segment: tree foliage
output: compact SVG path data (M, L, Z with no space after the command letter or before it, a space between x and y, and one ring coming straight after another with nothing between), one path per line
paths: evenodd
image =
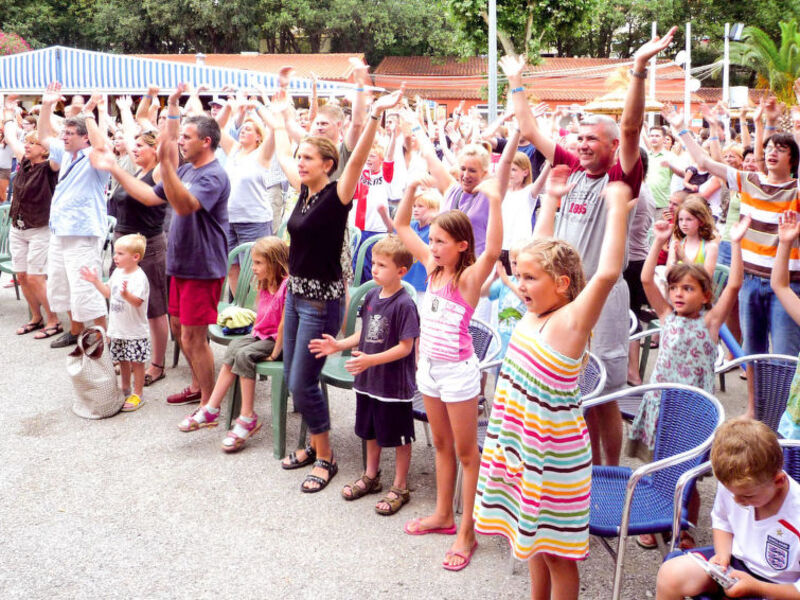
M5 33L0 30L0 56L3 56L31 50L31 46L21 37L15 33Z

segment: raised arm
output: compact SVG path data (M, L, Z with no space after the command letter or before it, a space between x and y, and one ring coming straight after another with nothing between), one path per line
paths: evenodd
M669 46L678 27L672 27L664 37L655 36L639 48L634 55L630 81L620 122L620 134L619 159L623 172L630 173L640 158L638 140L644 117L645 91L645 81L647 77L647 65L650 60Z
M510 173L512 164L517 151L520 135L519 128L513 128L507 140L506 145L501 156L500 160L497 165L496 176L499 182L499 190L501 197L505 196L508 186Z
M355 97L353 101L351 113L351 120L347 131L344 136L344 143L348 150L354 150L361 138L362 130L364 129L367 116L367 96L366 87L369 83L368 66L364 62L357 58L351 57L349 61L353 68L354 77L357 85Z
M377 126L382 114L386 110L395 106L400 102L403 92L402 86L401 89L382 97L373 103L367 123L345 167L341 177L337 183L337 192L340 200L344 205L352 202L356 187L364 164L371 148L377 130Z
M467 285L467 293L464 297L468 302L472 300L477 304L482 283L489 277L501 253L503 232L501 208L502 197L499 191L499 184L496 178L485 180L476 188L476 192L481 192L489 198L489 211L486 232L486 242L484 250L473 265L467 268L463 275L464 283L459 283L460 287Z
M433 180L427 177L423 179L413 179L409 182L405 192L394 216L394 228L400 240L414 257L425 266L425 270L430 273L434 266L431 261L431 253L428 247L411 227L411 213L417 191L421 185L433 184Z
M662 291L655 283L655 271L658 259L661 249L669 240L672 234L672 225L663 219L653 224L653 231L654 235L652 244L642 269L641 276L641 281L649 304L655 311L659 318L663 320L672 310Z
M99 106L102 97L100 93L94 92L90 98L89 102L87 102L82 113L85 119L88 136L92 149L97 150L101 150L110 145L107 136L99 125L94 115L93 111L97 106L99 113L102 109Z
M740 111L739 116L741 139L741 143L744 148L747 148L751 143L751 137L747 121L747 108L743 107Z
M273 132L275 148L275 157L278 161L289 183L295 190L299 191L301 187L301 182L296 160L292 157L291 150L291 144L283 115L279 107L273 105L268 109L263 111L262 117L267 125Z
M539 129L539 125L534 117L525 94L525 88L522 84L522 72L525 67L525 56L504 56L500 61L500 66L508 79L508 85L512 100L520 132L544 155L548 162L552 163L556 153L556 144L551 137Z
M719 105L713 110L704 103L700 105L701 112L705 120L708 122L711 135L708 139L710 145L709 150L710 155L713 160L721 163L723 162L720 141L723 136L723 129L722 124L718 116L717 112Z
M147 94L142 97L138 105L135 117L136 121L140 124L143 129L154 129L157 127L149 117L150 109L154 102L157 102L159 88L151 83L148 87Z
M790 287L789 261L792 249L796 248L800 227L796 213L792 211L786 211L780 216L779 235L779 243L770 279L771 286L783 307L795 322L800 324L800 299Z
M121 167L116 161L110 148L105 148L101 150L94 150L89 154L89 159L93 167L99 170L108 171L120 184L127 193L135 199L145 205L150 206L158 206L166 202L154 193L153 188Z
M698 145L690 131L687 129L683 128L683 118L681 112L676 111L675 106L665 105L661 112L663 117L667 120L678 133L678 135L686 147L690 155L697 165L700 170L707 171L713 175L727 181L727 165L715 161Z
M16 118L16 96L10 96L4 100L0 94L0 104L3 108L3 112L2 116L3 122L2 129L6 143L10 146L15 157L19 162L23 159L25 150L24 145L17 137L18 130Z
M709 313L707 323L716 337L719 328L726 320L736 303L743 280L744 275L741 242L751 223L751 218L749 215L741 218L739 222L730 229L731 246L731 260L729 276L724 289L716 303Z
M548 238L554 236L555 219L558 208L562 198L568 194L575 184L568 183L569 169L568 165L558 165L551 168L546 181L546 190L536 222L533 234L533 238ZM541 174L537 181L542 178Z
M51 119L53 107L61 98L60 89L61 91L61 83L51 81L42 97L41 107L37 123L37 127L39 142L42 146L49 149L51 143L57 134L52 128Z

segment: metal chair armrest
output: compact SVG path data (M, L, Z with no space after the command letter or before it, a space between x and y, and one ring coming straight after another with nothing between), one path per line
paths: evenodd
M661 328L659 327L649 329L643 329L642 331L635 333L629 337L629 342L638 340L657 334L661 332Z
M778 354L752 354L739 357L732 360L724 362L715 369L715 374L729 370L732 368L757 360L780 360L790 362L796 364L800 361L797 356Z
M669 552L676 550L679 542L680 534L680 518L683 508L683 495L685 487L691 481L704 474L711 472L711 464L709 460L685 472L681 475L676 483L673 505L674 509L673 515L672 538L670 542Z

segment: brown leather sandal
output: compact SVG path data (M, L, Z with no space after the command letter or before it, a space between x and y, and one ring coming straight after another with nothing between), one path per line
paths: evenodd
M377 503L379 504L384 503L389 505L389 509L381 508L377 505L375 507L375 511L379 514L386 516L389 516L397 513L402 507L404 505L410 501L410 491L407 489L402 489L392 485L389 492Z
M348 501L356 500L366 495L376 493L382 491L382 485L380 480L381 474L380 470L374 478L370 478L365 474L353 482L344 486L341 492L342 497ZM363 481L364 487L357 484ZM349 495L345 493L349 490Z

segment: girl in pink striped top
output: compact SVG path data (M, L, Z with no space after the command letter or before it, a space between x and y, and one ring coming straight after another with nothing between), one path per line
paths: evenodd
M436 450L437 503L433 515L407 522L404 530L411 535L434 533L458 535L445 556L443 567L449 570L460 570L467 566L477 545L472 515L479 468L477 441L478 396L480 391L480 374L468 328L475 307L479 300L481 286L490 274L499 256L502 240L501 198L497 181L493 179L482 182L476 190L486 195L490 201L485 250L476 259L473 231L469 218L462 211L452 210L439 214L430 225L429 244L425 244L410 227L413 200L423 180L412 181L407 188L394 222L399 237L428 272L428 287L420 309L420 353L417 371L417 387L423 396ZM456 528L453 509L457 457L463 468L463 516L460 527Z

